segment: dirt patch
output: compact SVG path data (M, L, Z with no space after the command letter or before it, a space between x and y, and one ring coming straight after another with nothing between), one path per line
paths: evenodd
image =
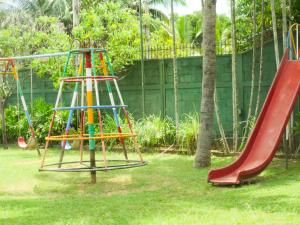
M112 178L108 179L108 182L116 184L120 184L125 185L132 184L132 176L130 175L122 175Z
M148 191L146 192L151 191L155 191L159 189L160 189L160 188L154 185L144 188L131 189L121 190L116 190L105 193L104 194L109 197L109 196L118 195L125 195L133 193L142 193Z
M27 161L21 160L17 160L19 161L15 161L14 164L15 165L37 165L38 168L40 161L38 160L25 160Z
M31 180L32 181L25 182L21 182L17 184L7 184L4 186L0 187L1 191L6 193L21 194L30 193L34 193L34 187L35 187L37 183L36 182Z

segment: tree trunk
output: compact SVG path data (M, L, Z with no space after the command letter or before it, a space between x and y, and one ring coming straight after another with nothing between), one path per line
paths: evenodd
M232 31L231 37L232 45L232 91L233 111L233 147L234 151L237 151L238 147L238 133L239 127L238 102L237 78L236 67L236 56L237 52L236 47L236 31L235 10L235 0L231 0L230 2L231 6L231 11Z
M287 7L286 0L282 0L282 27L283 35L282 33L283 37L283 48L284 52L287 46L286 43L287 45L287 37L286 39L287 31L287 13L286 9Z
M79 20L80 4L80 0L72 0L72 4L73 20L73 29L74 27L79 25Z
M0 97L0 108L1 116L2 126L1 124L2 128L2 137L3 147L4 149L8 149L7 133L6 128L5 120L4 105L2 99L2 97Z
M211 156L210 152L212 141L213 129L214 107L214 92L215 86L216 64L216 43L215 39L216 31L216 0L205 0L204 6L203 23L203 48L204 52L203 59L203 67L202 90L201 104L200 115L200 126L197 143L197 149L194 164L195 167L206 167L210 165L211 161Z
M290 123L291 121L291 126L289 127L291 127L290 131L289 146L291 151L294 151L295 147L294 136L294 129L293 131L294 123L294 113L292 113ZM291 11L292 5L291 0L289 0L288 3L288 7L289 19L290 17L289 22L289 28L292 24L291 23L292 12ZM285 2L286 4L286 1L284 0ZM285 20L287 20L286 18ZM287 156L288 158L288 155Z
M286 168L288 168L288 166L289 152L292 150L293 146L293 112L289 121L286 128L286 132L283 139L283 143L286 159ZM283 44L283 53L287 47L287 37L286 39L287 31L287 13L286 9L287 7L286 0L282 0L282 26Z
M278 70L279 67L279 52L278 41L277 26L275 10L275 4L274 0L269 0L271 1L271 5L272 21L273 28L274 44L275 56L276 62L276 66Z
M0 90L0 113L1 117L2 137L3 147L4 149L8 149L7 133L6 129L5 116L4 108L5 98L3 95L4 94L2 90ZM3 83L3 78L0 74L0 88L2 89L4 84Z
M149 21L147 18L147 21L145 25L145 29L146 45L146 58L149 59L150 59L151 55L150 57L151 45L151 41L150 26L148 22ZM150 15L149 3L146 1L144 1L144 7L145 13L147 16L151 16Z
M144 63L144 43L143 26L143 15L142 4L142 0L139 0L139 14L140 32L140 39L141 57L141 88L142 110L142 114L144 117L145 113L145 87L144 83L145 78Z
M178 143L179 122L179 110L178 91L178 81L177 64L177 60L176 41L175 20L174 13L174 0L171 0L171 19L172 27L173 45L173 70L174 88L174 99L175 115L176 133L176 142Z
M262 77L263 73L263 62L264 56L263 58L264 44L264 31L265 27L264 25L265 21L264 14L265 11L264 0L262 1L261 10L261 18L262 22L260 42L260 56L259 71L258 88L258 92L256 104L254 116L257 117L258 113L258 110L260 106L260 101L262 93L261 92Z

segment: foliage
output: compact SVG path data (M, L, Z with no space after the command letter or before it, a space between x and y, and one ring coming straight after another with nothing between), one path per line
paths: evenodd
M72 22L71 14L72 6L71 8L72 0L12 0L10 1L6 1L3 5L4 8L10 15L17 16L17 14L25 14L32 18L42 17L40 16L54 17L58 18L65 26L68 30L72 27ZM1 5L1 0L0 3Z
M66 51L70 48L70 40L68 35L63 31L63 25L59 22L57 18L44 16L33 19L35 20L23 24L13 23L6 25L0 31L0 53L2 56L23 55L41 54L46 53ZM39 76L44 76L49 75L53 81L57 81L65 61L65 57L61 57L59 58L52 58L44 60L32 60L32 66L33 68ZM24 62L25 65L28 62Z
M133 60L137 58L140 54L139 50L140 46L139 23L138 18L134 10L124 7L120 3L110 2L106 2L90 9L86 10L84 9L81 14L80 25L74 28L73 31L74 37L81 42L81 46L90 47L90 46L108 49L113 66L116 71L120 71L127 65L132 64ZM152 44L163 43L166 39L170 38L170 36L162 24L157 20L150 17L145 17L145 24L150 20L152 32Z
M170 118L163 118L159 116L151 115L138 120L136 120L130 115L130 119L133 124L134 130L138 137L139 144L143 147L160 147L174 145L176 141L176 137L175 122ZM29 110L35 132L36 137L39 143L44 143L44 139L48 134L49 125L53 116L52 106L41 99L37 99L33 102L33 106ZM14 143L19 136L24 136L27 140L30 136L29 127L24 113L21 107L18 112L18 106L8 106L5 110L7 130L9 142ZM196 145L196 140L199 127L199 118L198 114L186 114L180 123L179 138L178 148L187 150L189 154L194 153ZM58 111L56 115L55 122L52 131L52 135L60 135L64 132L69 113L68 111ZM105 133L116 133L117 129L114 118L109 112L102 115L103 129ZM122 132L128 133L130 132L127 121L121 114L117 117L122 128ZM73 116L73 121L72 119L70 134L80 133L80 129L76 120L76 116ZM108 149L118 146L121 140L115 139L105 141ZM100 130L98 122L95 125L95 132L99 134ZM130 139L126 141L126 145L133 146L133 141ZM98 121L98 116L95 112L95 121ZM88 128L86 123L85 130L89 129Z
M181 16L177 18L176 23L177 31L180 43L191 43L196 46L200 48L202 47L202 31L203 15L201 11L199 11L185 16ZM226 44L230 43L230 37L231 25L230 20L227 16L223 15L217 15L216 28L216 32L217 52L221 53L224 48L227 47Z
M17 108L17 106L10 106L5 109L6 125L8 141L14 143L15 143L18 138L18 136L22 136L20 135L27 136L28 134L28 125L25 116L23 112L17 113L19 112Z
M134 123L135 132L136 132L138 136L139 142L142 146L149 147L153 147L164 146L172 144L174 145L176 132L174 122L173 120L167 117L165 118L160 117L160 116L151 115L149 116L141 119Z
M47 104L46 102L41 99L37 99L33 102L32 107L32 109L30 109L32 122L33 122L33 127L35 131L36 139L37 137L38 142L42 143L44 142L44 138L47 136L50 122L51 120L51 116L53 113L51 105Z
M33 107L29 108L29 112L33 112L30 114L33 126L38 143L44 143L44 138L48 135L49 125L51 121L53 113L52 106L48 104L41 99L36 99L33 103ZM31 135L29 131L28 123L25 115L23 109L16 106L8 106L5 110L8 139L9 142L15 142L20 135L28 139ZM59 111L56 115L56 119L52 131L52 135L61 135L65 128L66 123L68 116L68 111ZM76 123L73 119L72 124Z
M296 118L296 120L294 126L294 131L296 135L300 134L300 114L298 111Z
M132 10L126 8L122 8L120 4L112 2L107 2L91 9L82 11L80 21L80 25L74 28L73 31L74 37L80 41L82 46L89 47L91 46L96 47L105 48L109 50L110 56L115 70L119 71L126 65L132 63L133 57L137 54L136 49L139 45L138 36L139 38L138 29L138 22Z
M237 37L237 43L238 51L243 51L252 47L252 43L253 24L252 19L253 5L253 1L247 0L238 0L236 8L236 15ZM260 33L262 25L261 14L261 7L262 1L265 1L264 24L266 31L272 31L272 26L271 9L270 2L265 0L257 0L256 8L257 16L257 32ZM281 5L279 0L275 0L275 8L277 20L277 26L279 30L282 26ZM265 40L273 40L272 32L265 32Z
M179 143L180 148L185 149L187 150L189 154L194 154L196 149L196 145L198 133L200 125L199 115L196 113L192 114L186 114L180 124L178 135Z
M240 122L240 127L242 127L242 134L248 135L246 134L251 134L251 133L255 126L256 120L257 118L253 116L250 117L248 122L246 121L244 121ZM239 147L238 149L242 151L246 144L246 142L248 139L248 137L243 137ZM246 132L247 131L249 132Z

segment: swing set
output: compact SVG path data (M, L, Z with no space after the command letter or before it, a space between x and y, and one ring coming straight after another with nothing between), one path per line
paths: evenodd
M15 60L11 58L0 58L0 65L2 69L0 72L0 75L4 77L4 78L9 75L12 75L14 79L16 82L17 88L18 108L19 110L20 101L21 99L22 106L29 126L30 134L31 132L31 137L29 138L27 144L24 137L20 136L19 137L17 142L19 147L23 149L36 149L39 155L40 155L40 151L39 151L37 142L35 137L35 133L30 115L28 109L25 98L23 92L16 65ZM31 73L31 103L32 101L32 71Z

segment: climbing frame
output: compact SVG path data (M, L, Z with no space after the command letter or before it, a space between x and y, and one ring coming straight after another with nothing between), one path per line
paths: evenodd
M143 166L147 164L143 159L129 116L127 109L127 105L125 105L118 85L118 77L115 75L106 50L90 48L84 49L73 50L69 52L63 75L60 79L60 83L58 93L53 111L53 114L46 140L45 151L42 159L40 171L79 172L91 172L91 183L96 183L96 171L103 171ZM60 135L52 135L53 126L56 121L56 116L58 111L69 111L64 134ZM122 148L124 155L124 159L108 159L107 154L107 142L113 139L118 140ZM64 159L65 151L65 146L67 141L80 141L79 160L68 161ZM62 148L60 151L58 162L45 164L49 145L53 141L57 141L62 142ZM106 123L104 113L112 113L115 126L115 133L107 133L103 130ZM132 139L134 144L137 159L133 160L129 159L125 143L125 139ZM67 106L64 105L62 98L65 88L74 87L71 103ZM80 123L77 134L71 134L72 120L76 111L80 116ZM89 159L84 161L83 157L84 141L89 141ZM98 90L101 83L105 87L105 91L108 97L110 104L102 104L103 91ZM99 141L101 148L101 158L97 160L96 153L96 145ZM123 116L129 132L125 133L121 125L120 117ZM73 65L72 61L78 61L79 58L81 62L79 66ZM97 123L94 122L97 117ZM98 129L95 129L96 125Z

